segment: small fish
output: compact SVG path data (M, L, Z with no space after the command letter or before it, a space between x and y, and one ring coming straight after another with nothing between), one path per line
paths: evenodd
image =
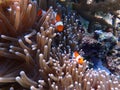
M42 9L39 9L37 15L37 16L41 16L42 14Z
M76 50L73 54L73 58L80 64L83 64L84 62L84 60L82 56L80 55L79 54Z
M62 32L64 28L63 21L62 23L61 16L57 13L55 13L55 21L53 21L55 24L56 29L58 32Z
M46 11L45 11L41 9L39 9L37 13L37 16L40 16L45 15Z

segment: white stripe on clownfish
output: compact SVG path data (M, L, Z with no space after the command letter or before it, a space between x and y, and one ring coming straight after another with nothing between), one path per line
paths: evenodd
M56 22L55 26L58 32L62 32L64 27L63 24L63 22L61 21L57 22Z

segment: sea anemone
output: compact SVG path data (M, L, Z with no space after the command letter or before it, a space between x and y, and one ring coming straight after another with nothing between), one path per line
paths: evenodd
M17 36L23 34L21 33L25 33L25 32L30 30L31 26L33 26L33 25L35 22L37 9L36 6L37 6L35 2L32 2L28 0L4 0L6 1L1 1L0 6L0 22L1 26L0 24L1 30L0 30L1 32L0 33L3 34L10 36Z
M84 35L77 26L78 23L76 19L74 14L71 19L66 22L68 20L64 19L63 21L65 26L63 32L58 32L55 27L55 26L52 22L53 19L55 19L54 14L55 14L54 10L50 7L47 12L43 15L39 17L36 15L38 8L37 9L37 4L35 1L23 0L11 1L11 0L8 2L3 2L1 3L1 7L0 18L2 26L0 40L0 88L3 90L5 89L10 90L26 90L30 90L28 89L35 90L75 90L73 89L80 90L112 90L114 89L119 90L120 88L120 81L118 77L114 75L110 75L103 70L100 70L96 71L88 67L89 62L85 59L83 64L79 64L75 60L71 58L71 54L74 50L78 50L80 53L81 41L82 35ZM61 40L57 41L59 37L60 39ZM5 12L4 9L8 9ZM73 34L70 33L73 32ZM66 43L63 42L66 41Z

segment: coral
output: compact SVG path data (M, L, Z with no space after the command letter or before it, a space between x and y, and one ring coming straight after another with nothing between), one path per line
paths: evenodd
M113 50L112 54L106 57L106 59L108 62L107 61L108 67L114 74L119 76L120 74L120 57L119 59L120 55L119 57L120 53L118 50Z

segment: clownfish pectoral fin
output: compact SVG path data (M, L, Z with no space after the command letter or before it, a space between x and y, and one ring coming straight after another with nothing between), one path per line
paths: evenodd
M62 32L64 28L63 23L62 21L58 21L60 22L56 22L55 26L58 32Z

